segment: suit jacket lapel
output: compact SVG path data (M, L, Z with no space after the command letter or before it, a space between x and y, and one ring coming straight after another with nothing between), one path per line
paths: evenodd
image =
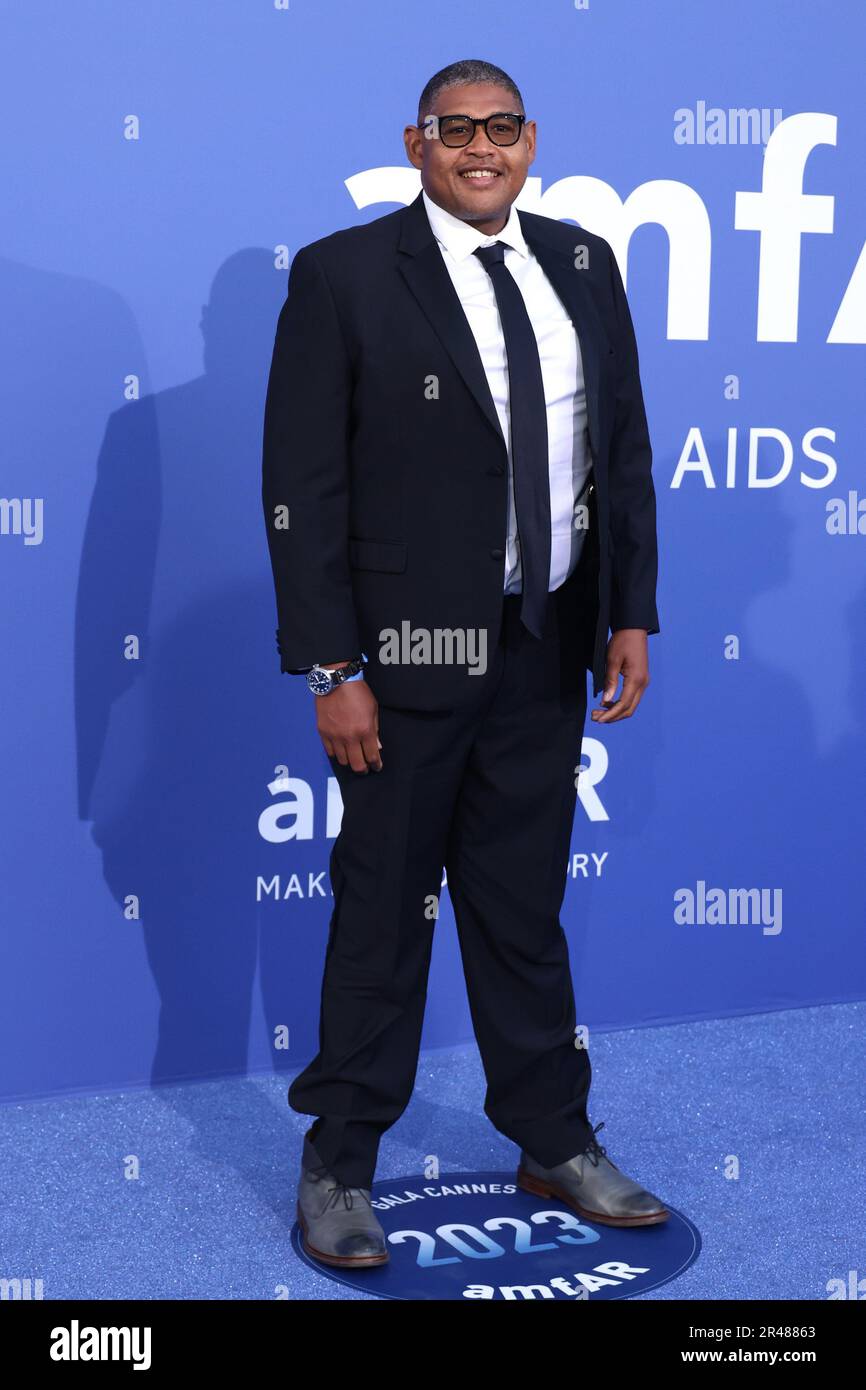
M398 267L478 404L505 449L506 445L476 342L426 215L420 194L405 210L398 247Z

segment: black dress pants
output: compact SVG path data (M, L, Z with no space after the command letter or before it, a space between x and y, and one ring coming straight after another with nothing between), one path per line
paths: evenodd
M590 641L576 574L550 595L542 639L531 636L519 621L520 596L503 598L503 629L483 675L466 676L469 699L457 709L433 713L379 706L383 771L358 774L330 759L341 789L345 812L330 860L333 907L322 983L318 1054L288 1089L291 1108L318 1117L307 1134L336 1180L351 1186L372 1186L380 1137L401 1116L412 1095L417 1068L430 958L443 866L455 916L473 1025L487 1082L484 1110L495 1127L546 1167L562 1162L586 1148L593 1134L586 1114L591 1071L587 1050L575 1047L576 1015L567 944L559 917L565 886L586 703L585 644Z

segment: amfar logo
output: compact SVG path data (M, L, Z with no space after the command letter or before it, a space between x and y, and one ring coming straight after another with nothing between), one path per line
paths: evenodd
M324 830L325 839L335 839L342 824L343 804L338 781L334 776L327 776L324 815L316 816L316 796L310 783L303 778L290 776L287 765L276 765L274 778L266 786L274 800L260 812L257 829L263 839L272 844L279 844L294 840L309 841ZM573 769L578 798L590 822L607 821L610 817L597 790L608 772L609 758L606 746L599 740L587 735L582 739L581 762Z
M267 786L272 796L282 798L267 806L260 814L258 822L259 833L268 843L278 844L293 840L313 840L315 828L315 799L312 787L304 778L291 777L286 765L278 765L275 770L277 775ZM327 783L324 830L326 839L334 839L339 832L343 813L343 803L337 779L329 775Z
M110 1327L80 1326L78 1320L73 1319L69 1328L58 1326L51 1330L50 1358L57 1361L132 1361L134 1370L149 1369L151 1365L151 1329L147 1327Z
M517 203L518 208L557 219L569 219L604 237L611 244L625 281L630 238L638 227L649 223L662 225L669 239L667 338L675 340L708 340L712 234L708 211L700 195L687 183L667 179L651 180L638 186L624 201L606 181L592 176L570 175L554 183L542 194L540 177L528 177ZM737 191L734 196L733 225L737 231L758 232L757 342L797 342L801 247L803 233L828 235L833 232L835 196L802 192L807 159L816 145L836 145L837 117L826 113L806 112L790 116L775 126L764 149L761 191ZM358 209L378 203L410 203L420 190L420 174L415 170L387 165L359 172L344 182ZM866 343L866 248L864 244L826 340L831 343Z

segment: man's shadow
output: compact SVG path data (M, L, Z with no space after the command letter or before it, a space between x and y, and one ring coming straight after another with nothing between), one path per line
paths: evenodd
M76 615L75 689L80 811L102 852L105 877L120 911L137 899L146 953L160 997L158 1038L150 1076L153 1083L246 1072L254 985L260 946L267 957L260 984L269 1037L281 1025L288 1027L292 1050L313 1044L317 1020L320 965L331 901L256 903L257 877L320 869L328 863L322 816L314 841L269 845L258 832L259 815L272 799L267 786L280 762L324 791L328 769L310 720L308 693L299 681L280 675L275 639L276 615L261 503L261 447L264 398L274 333L286 286L266 251L244 250L223 263L202 313L205 372L194 380L127 404L108 418L84 540ZM290 1070L286 1051L273 1049L274 1068Z

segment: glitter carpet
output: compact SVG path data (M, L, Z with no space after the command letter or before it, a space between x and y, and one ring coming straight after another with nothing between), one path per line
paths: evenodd
M691 1218L703 1236L701 1257L681 1277L646 1297L658 1299L827 1299L827 1281L866 1275L866 1241L862 1209L866 1151L866 1003L837 1005L602 1034L592 1037L591 1122L606 1121L600 1138L616 1165ZM285 1091L293 1072L5 1105L0 1110L0 1242L3 1279L41 1279L44 1299L365 1299L368 1295L331 1282L299 1262L289 1245L302 1136L309 1121L289 1110ZM436 1155L441 1171L498 1170L511 1179L518 1152L483 1116L483 1074L474 1044L422 1053L414 1097L403 1117L382 1139L376 1180L422 1172L425 1156ZM739 1162L739 1177L727 1177L731 1155Z

